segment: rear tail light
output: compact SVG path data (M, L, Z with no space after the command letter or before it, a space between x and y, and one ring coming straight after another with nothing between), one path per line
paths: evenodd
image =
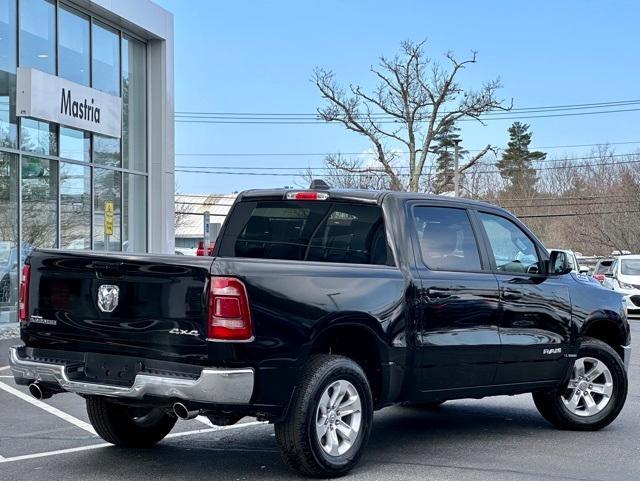
M329 198L329 194L325 192L305 191L301 191L297 192L290 192L286 194L286 200L326 200Z
M249 341L253 339L253 330L246 287L239 279L228 277L212 277L210 286L209 299L208 339L212 341Z
M27 322L28 317L29 305L29 292L30 270L30 265L24 264L22 271L21 280L19 294L19 318L21 322Z

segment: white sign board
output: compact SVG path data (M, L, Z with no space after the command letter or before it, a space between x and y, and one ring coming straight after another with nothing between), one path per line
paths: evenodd
M122 104L121 98L30 68L18 68L17 75L17 93L16 104L17 115L48 121L79 129L117 138L121 138L121 126Z

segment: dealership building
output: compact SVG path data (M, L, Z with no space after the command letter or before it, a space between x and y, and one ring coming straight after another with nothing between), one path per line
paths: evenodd
M174 244L174 154L173 15L148 0L0 0L0 322L16 322L17 290L20 268L26 254L34 247L123 252L172 252Z

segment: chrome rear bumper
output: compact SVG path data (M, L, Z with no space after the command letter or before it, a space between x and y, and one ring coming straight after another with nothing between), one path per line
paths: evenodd
M62 390L79 394L126 398L140 399L147 395L198 402L228 404L249 404L254 386L254 370L250 368L236 369L204 368L199 378L194 380L159 376L148 374L138 374L131 387L93 383L69 379L64 365L39 362L21 358L17 347L11 347L10 352L10 366L15 378L59 385Z

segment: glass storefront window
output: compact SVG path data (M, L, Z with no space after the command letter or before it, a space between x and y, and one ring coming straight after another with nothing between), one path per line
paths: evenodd
M16 72L17 32L16 27L17 17L16 0L0 0L0 147L17 148L17 125L15 107L16 79Z
M59 60L58 71L59 76L77 83L89 86L90 78L89 18L85 15L76 12L63 4L60 4L58 15L59 26L58 47L58 56Z
M101 24L94 22L92 32L92 79L93 87L116 96L120 96L120 56L119 35L117 31Z
M122 45L123 107L123 167L145 173L147 168L146 137L146 44L127 37L123 37Z
M114 167L121 167L121 144L120 139L113 138L95 134L93 136L94 141L93 146L93 151L94 155L93 162L99 164Z
M17 322L18 275L19 269L18 234L18 174L17 169L19 156L0 152L0 322Z
M123 188L123 244L123 251L134 252L146 252L147 248L147 180L146 176L131 174L125 174Z
M90 132L82 131L62 126L60 128L60 157L73 160L88 162L90 161L91 141L91 137Z
M91 249L91 185L90 168L82 165L61 162L60 173L60 245L61 249Z
M34 68L53 75L56 73L56 51L55 47L56 29L55 20L56 16L55 9L55 2L51 0L20 0L20 7L19 66Z
M22 117L20 124L20 135L21 149L30 152L46 155L57 155L57 150L56 125L51 123L30 118Z
M37 247L44 248L52 248L57 246L57 214L58 210L57 161L27 156L22 156L22 249L29 249Z
M94 250L103 251L121 251L121 196L122 176L121 172L107 169L94 168L94 220L93 230L94 240ZM112 211L112 217L110 220L108 211ZM112 228L110 233L108 228L111 223Z

